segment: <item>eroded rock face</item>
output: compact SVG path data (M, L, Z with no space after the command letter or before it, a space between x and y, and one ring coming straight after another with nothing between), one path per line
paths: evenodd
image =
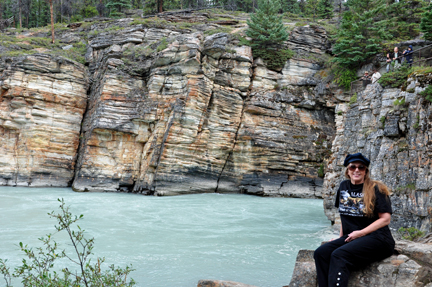
M78 191L115 191L120 190L159 195L211 192L243 192L262 195L308 197L320 197L322 180L317 177L317 171L330 147L330 142L333 136L333 105L329 98L317 97L312 91L317 83L313 79L320 66L298 60L291 60L281 73L275 73L262 66L257 66L254 71L251 47L231 45L229 35L221 33L205 37L201 32L185 34L164 29L148 28L140 26L128 29L136 36L108 35L98 35L90 41L86 57L94 73L89 106L83 125L83 133L73 188ZM131 54L135 62L127 69L122 68L127 65ZM284 91L273 91L276 84L286 87ZM154 47L163 47L160 52L154 51Z
M228 34L222 33L206 36L200 31L181 30L173 27L149 27L143 24L133 24L134 20L129 18L108 22L101 21L73 29L59 36L65 44L81 41L80 32L89 34L85 58L87 68L69 61L59 62L53 57L46 55L31 56L2 64L2 126L4 130L2 180L0 184L11 185L66 186L71 184L75 191L124 191L158 195L211 192L240 192L261 195L305 197L321 197L322 179L318 177L318 171L328 153L334 132L333 111L336 102L316 77L321 67L310 61L296 58L289 60L280 72L269 71L258 59L254 64L251 47L237 46L238 41ZM314 45L313 52L323 53L320 49L325 47L325 30L304 28L291 39L303 46ZM302 42L300 33L305 33L308 39Z
M0 144L1 153L0 160L0 184L18 186L68 186L72 180L77 153L82 119L87 103L86 93L88 86L87 70L82 65L63 58L58 58L42 54L33 55L2 61L0 70L1 74L0 131L1 135Z
M431 231L432 210L431 190L432 181L429 138L431 137L431 127L428 120L432 112L431 104L418 94L423 89L420 82L411 93L397 89L384 89L378 84L368 85L364 92L358 94L357 102L351 106L343 104L336 106L336 136L333 142L332 151L324 184L324 205L327 216L333 221L337 220L337 215L334 207L334 195L337 190L339 182L343 180L343 160L348 153L361 152L371 159L370 172L373 179L381 180L393 190L392 199L393 213L391 226L394 230L400 227L414 227L426 231ZM428 81L426 76L423 80L417 79L417 81ZM416 82L413 78L410 82Z

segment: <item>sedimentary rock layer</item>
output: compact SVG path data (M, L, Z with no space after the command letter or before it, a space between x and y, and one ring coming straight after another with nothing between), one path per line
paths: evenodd
M203 192L242 192L263 195L308 197L321 197L320 188L322 181L317 175L318 169L330 147L330 143L334 133L333 102L327 97L321 97L312 92L317 83L313 76L320 70L318 65L302 60L289 60L280 73L270 71L260 62L254 66L250 47L231 45L229 34L221 33L206 37L200 32L185 34L164 29L140 27L129 28L134 37L121 34L99 35L91 39L86 58L94 74L88 110L83 123L83 132L73 187L76 191L126 191L141 192L145 194L168 195ZM275 85L285 88L275 92ZM154 47L164 47L158 52L154 51Z
M29 56L11 59L2 59L0 70L1 75L0 118L0 185L35 186L69 186L73 177L82 120L87 103L86 91L88 87L87 72L84 66L63 58L57 58L49 55L37 54Z

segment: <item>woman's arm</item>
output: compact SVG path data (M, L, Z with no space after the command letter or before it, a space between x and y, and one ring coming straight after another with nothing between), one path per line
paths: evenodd
M371 233L377 230L390 224L391 218L391 214L389 213L378 213L379 219L375 221L363 229L361 230L357 230L350 233L345 241L348 242Z

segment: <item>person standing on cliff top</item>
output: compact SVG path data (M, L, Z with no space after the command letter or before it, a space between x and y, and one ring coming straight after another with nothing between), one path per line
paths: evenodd
M345 175L348 179L341 183L337 192L335 205L339 210L341 221L340 238L329 241L315 250L314 256L318 279L319 287L335 286L340 287L348 287L348 281L351 271L362 268L373 262L385 259L393 254L395 243L388 226L391 220L392 209L389 197L390 191L384 183L370 179L369 168L370 161L360 153L347 155L344 162Z

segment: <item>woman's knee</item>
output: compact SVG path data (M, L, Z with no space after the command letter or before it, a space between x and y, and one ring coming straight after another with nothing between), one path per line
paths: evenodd
M334 260L345 260L350 258L351 256L348 251L342 248L339 248L335 250L331 253L331 259Z

